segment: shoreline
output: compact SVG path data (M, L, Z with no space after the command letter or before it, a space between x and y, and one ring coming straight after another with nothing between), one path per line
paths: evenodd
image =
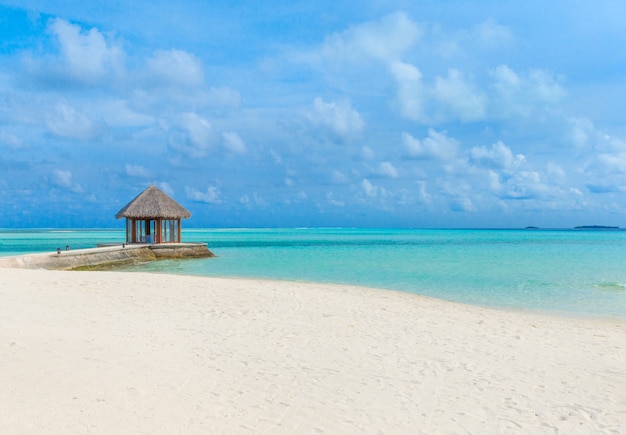
M606 233L584 234L571 231L567 235L550 232L540 236L533 232L500 230L462 231L338 229L312 230L281 229L242 231L234 229L193 229L184 239L207 241L221 258L214 261L157 263L133 269L200 275L262 277L270 279L300 280L369 286L418 293L457 302L506 310L520 310L567 317L626 318L624 261L626 257L620 247L624 237ZM68 236L51 234L37 235L20 234L9 238L5 248L32 249L39 246L71 245L73 250L86 244L90 246L119 239L119 234L78 231L75 235ZM483 270L496 257L503 259ZM577 249L569 249L571 243ZM259 251L260 246L268 250Z
M489 305L483 305L449 299L388 287L380 287L338 282L327 282L277 278L255 277L231 275L207 275L184 273L179 274L167 271L141 270L127 270L128 265L124 265L119 268L110 269L107 271L125 273L142 273L202 278L222 280L237 280L255 282L273 282L298 285L314 285L336 287L352 287L356 289L364 289L374 291L378 291L393 292L446 303L501 312L507 312L515 314L524 314L540 316L552 318L558 318L574 320L591 320L622 323L626 326L626 316L589 313L577 311L567 311L543 310L535 308Z
M252 284L257 281L270 283L336 287L345 287L373 291L392 292L438 302L466 307L519 315L525 315L576 321L593 321L623 324L626 328L626 316L588 313L573 311L564 311L544 310L533 308L474 304L402 290L393 288L369 286L346 283L326 282L275 278L253 277L230 275L213 275L177 274L172 272L158 271L124 270L125 266L118 270L114 269L107 270L112 272L127 273L142 273L177 276L184 276L203 279L212 279L230 281L248 281Z
M167 271L135 270L127 270L128 267L151 263L152 258L142 260L139 256L133 261L110 261L106 258L98 264L92 265L93 261L85 261L85 266L61 267L42 267L43 264L56 266L55 262L47 259L57 260L55 253L45 252L0 256L0 269L9 268L60 270L80 272L85 271L103 271L133 273L152 273L164 275L186 276L232 280L273 281L284 283L354 287L375 290L397 292L454 304L500 311L568 319L590 320L626 322L626 316L617 314L599 314L591 312L542 309L518 306L494 305L487 305L460 301L408 291L391 287L378 287L347 283L313 281L290 279L255 277L231 275L207 275L182 273L178 274ZM80 256L82 252L87 253L100 253L109 250L117 251L119 243L115 243L110 247L100 246L96 248L85 248L61 253L61 257L68 254ZM192 255L185 258L194 259L216 256L209 250L209 255ZM127 250L135 250L148 245L127 246ZM159 259L179 259L184 257L172 256L170 258L164 257ZM206 244L185 243L191 245L201 245L206 248ZM108 261L110 264L102 264Z
M6 411L5 430L12 433L131 433L208 433L376 432L403 433L461 432L479 433L617 432L626 425L626 379L622 362L626 360L626 321L571 319L472 306L397 291L351 286L249 279L217 278L137 272L80 272L4 269L0 287L0 342L6 350L0 354L0 403Z

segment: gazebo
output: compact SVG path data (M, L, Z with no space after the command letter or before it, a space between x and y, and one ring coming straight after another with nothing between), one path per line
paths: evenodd
M191 213L153 184L151 185L120 210L116 215L116 219L126 218L126 243L146 243L150 244L169 243L181 243L181 219L191 218Z

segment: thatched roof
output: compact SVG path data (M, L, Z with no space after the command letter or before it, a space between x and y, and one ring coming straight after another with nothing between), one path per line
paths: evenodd
M184 208L178 203L154 185L151 185L120 210L116 215L116 219L125 218L145 219L152 218L175 219L187 218L191 217L191 213Z

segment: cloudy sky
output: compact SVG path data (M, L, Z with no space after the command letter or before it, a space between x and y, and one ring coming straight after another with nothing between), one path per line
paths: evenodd
M369 227L566 227L585 224L626 225L626 11L622 0L572 1L347 0L276 0L269 2L247 0L143 0L128 2L69 0L0 0L0 227L112 227L124 225L113 217L122 206L153 182L193 212L188 227L364 226Z

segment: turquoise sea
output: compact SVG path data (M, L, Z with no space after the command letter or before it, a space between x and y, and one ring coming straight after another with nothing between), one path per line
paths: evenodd
M548 312L577 316L626 317L626 231L570 230L496 230L356 229L183 229L183 241L205 242L218 257L209 259L155 262L124 269L210 276L247 277L349 284L392 289L477 305ZM92 247L101 242L122 242L125 233L121 230L0 230L0 255L15 255L32 252L54 251L67 245L74 249Z

